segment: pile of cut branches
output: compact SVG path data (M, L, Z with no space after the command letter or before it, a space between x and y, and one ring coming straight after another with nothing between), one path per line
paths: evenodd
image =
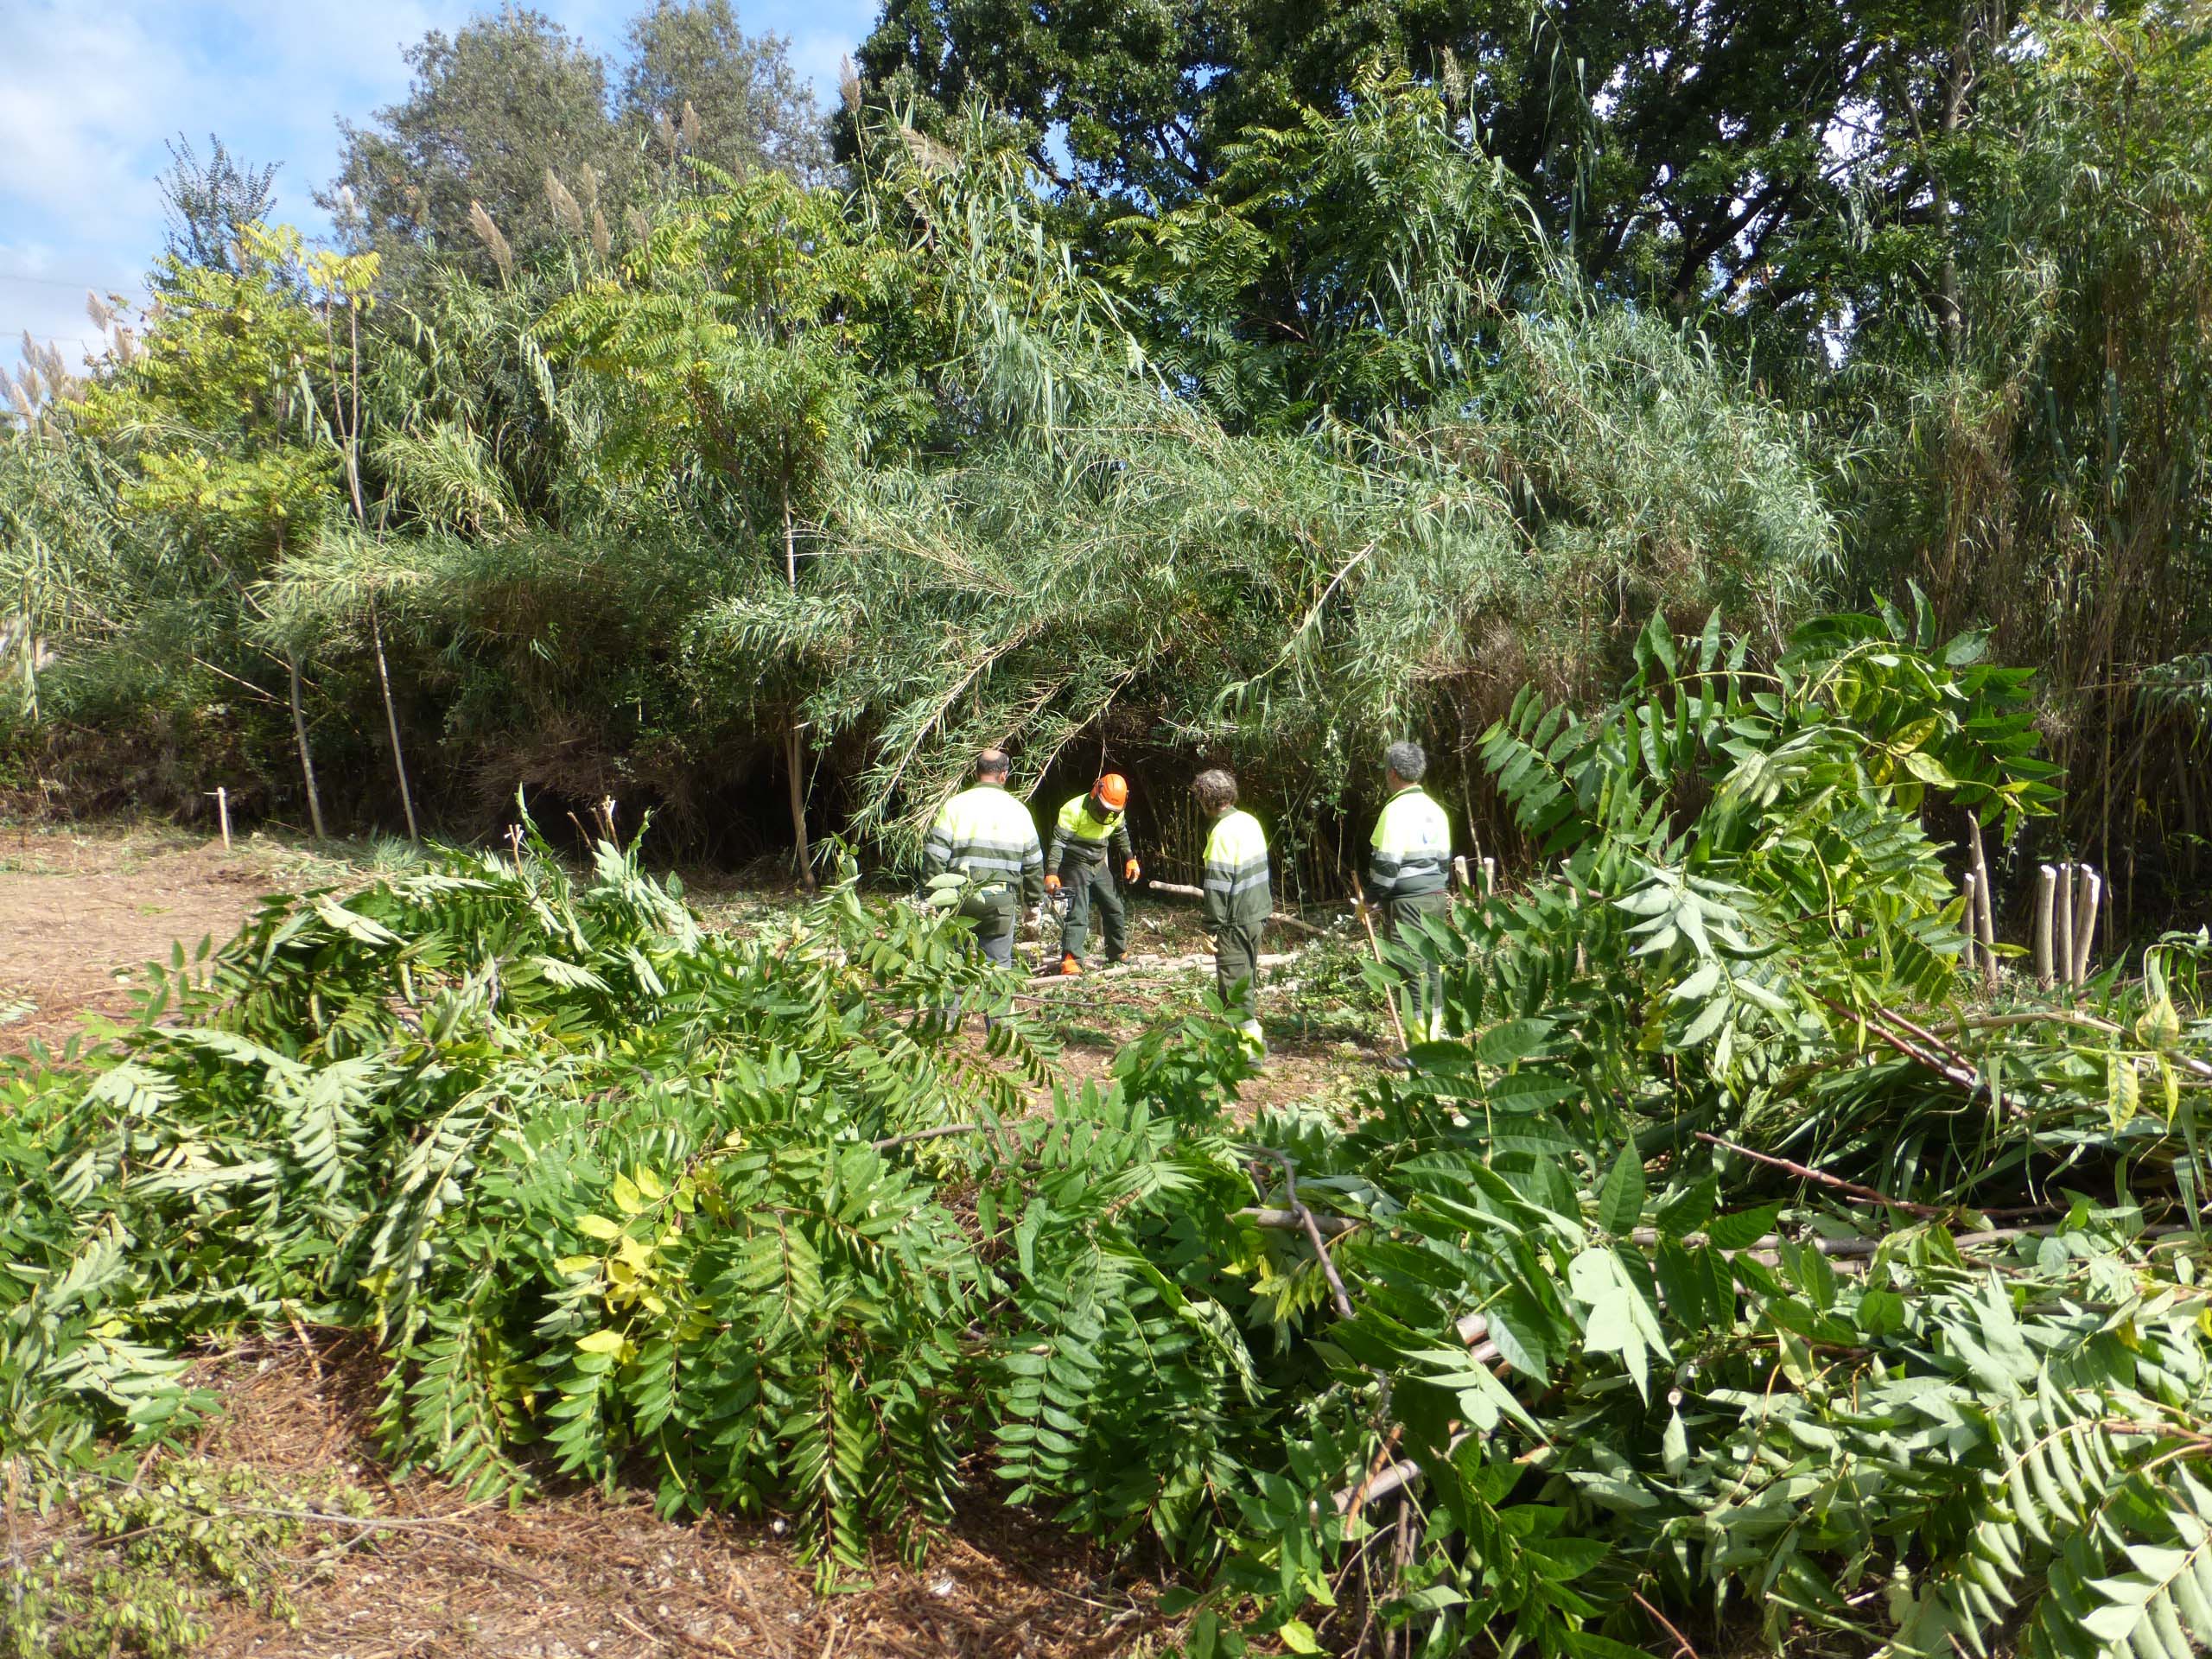
M987 1459L1005 1501L1112 1540L1149 1535L1188 1575L1175 1603L1191 1652L1370 1650L1393 1630L1438 1656L1480 1640L1561 1656L1611 1656L1735 1620L1902 1653L2181 1654L2212 1635L2212 1325L2198 1143L2212 1054L2195 939L2157 946L2139 978L1997 1008L1966 1000L1958 899L1922 815L1956 805L2004 830L2044 804L2021 679L1901 617L1827 619L1764 670L1721 638L1647 631L1621 701L1586 719L1524 702L1485 743L1500 788L1557 865L1542 881L1436 918L1378 973L1443 969L1449 1036L1365 1090L1347 1121L1301 1110L1233 1119L1248 1062L1219 1012L1157 1028L1123 1051L1111 1082L1026 1111L1018 1072L1049 1083L1049 1054L1017 1016L978 1050L944 1015L1015 988L969 953L960 923L838 887L785 925L741 940L702 931L680 899L610 846L580 887L545 857L461 858L358 894L277 900L202 969L167 974L111 1052L17 1065L0 1117L0 1427L9 1452L57 1468L175 1428L199 1409L178 1356L240 1326L318 1322L369 1332L385 1367L379 1428L391 1457L487 1490L566 1474L651 1486L669 1514L714 1506L790 1514L827 1580L861 1569L880 1540L918 1554Z

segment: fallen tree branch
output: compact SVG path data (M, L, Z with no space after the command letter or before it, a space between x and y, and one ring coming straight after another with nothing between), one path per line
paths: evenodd
M1252 1207L1236 1211L1233 1218L1249 1222L1258 1228L1286 1230L1300 1228L1301 1224L1296 1212L1287 1209ZM1357 1220L1330 1216L1315 1216L1309 1210L1307 1213L1319 1230L1333 1237L1351 1231L1362 1224Z
M1882 1043L1927 1069L1949 1079L1974 1094L1983 1087L1982 1078L1973 1070L1961 1070L1914 1046L1896 1033L1816 991L1812 993L1815 999Z
M1871 1201L1918 1216L1931 1217L1950 1213L1942 1208L1921 1205L1896 1198L1873 1189L1780 1157L1754 1150L1711 1134L1698 1130L1695 1139L1764 1164Z
M1345 1286L1330 1255L1324 1236L1313 1212L1298 1198L1294 1164L1287 1155L1270 1147L1253 1147L1259 1154L1274 1161L1281 1169L1292 1216L1308 1236L1329 1283L1339 1316L1348 1321L1357 1316Z
M1956 1034L1969 1031L2005 1029L2046 1023L2070 1026L2108 1035L2124 1035L2124 1028L2119 1025L2080 1010L2051 1009L2038 1012L1967 1017L1945 1028ZM2188 1055L2159 1051L2152 1051L2202 1078L2212 1079L2212 1065Z
M991 1126L981 1123L963 1122L894 1135L874 1141L872 1144L873 1149L880 1152L903 1145L957 1135L988 1132Z
M1111 967L1086 971L1078 975L1063 975L1056 971L1036 975L1027 982L1033 985L1062 984L1077 988L1093 982L1160 976L1183 969L1211 966L1215 959L1211 950L1173 957L1134 957ZM1298 959L1299 952L1262 954L1256 959L1257 966L1263 969L1285 967Z
M1678 1644L1669 1659L1700 1659L1696 1650L1683 1634L1639 1592L1632 1590L1630 1593L1633 1599Z
M1953 1235L1953 1243L1962 1250L2031 1238L2056 1236L2064 1230L2063 1223L1978 1230ZM1886 1240L1897 1235L1894 1232L1880 1236L1833 1238L1817 1236L1794 1241L1832 1259L1850 1260L1872 1256ZM1234 1212L1234 1218L1260 1228L1286 1230L1304 1230L1297 1213L1288 1209L1248 1207ZM1772 1257L1788 1240L1779 1234L1766 1234L1744 1246L1722 1252L1730 1258L1744 1254ZM1361 1220L1309 1213L1317 1230L1330 1236L1340 1236L1366 1224ZM2193 1233L2197 1230L2187 1224L2169 1224L2143 1229L2135 1237L2152 1241ZM1641 1248L1656 1248L1663 1239L1657 1228L1638 1228L1630 1234L1627 1241ZM1693 1233L1675 1241L1687 1246L1710 1243L1707 1234ZM1463 1335L1471 1321L1462 1320Z
M1271 913L1268 921L1298 930L1315 937L1325 936L1326 930L1310 923L1290 912L1277 911ZM1154 880L1147 884L1147 891L1200 900L1205 897L1202 887Z

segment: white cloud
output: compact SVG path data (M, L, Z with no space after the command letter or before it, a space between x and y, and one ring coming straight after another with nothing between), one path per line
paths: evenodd
M92 16L35 3L10 22L11 50L0 63L0 200L87 229L111 231L158 212L158 192L140 165L149 143L157 145L161 123L188 92L188 79L173 53L164 49L127 11L117 10L95 22Z
M134 307L143 301L143 289L136 277L118 271L76 270L57 249L42 243L0 244L0 323L7 331L0 336L0 364L12 364L19 355L21 335L27 331L37 342L58 346L73 368L83 354L100 350L105 343L89 320L85 302L87 289L95 289L104 296L118 291Z

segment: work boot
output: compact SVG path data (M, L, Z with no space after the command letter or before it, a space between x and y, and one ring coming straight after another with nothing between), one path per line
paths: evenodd
M1058 971L1062 976L1078 976L1084 972L1083 965L1072 953L1064 953Z

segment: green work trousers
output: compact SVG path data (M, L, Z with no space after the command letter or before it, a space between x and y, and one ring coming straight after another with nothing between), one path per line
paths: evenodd
M1404 988L1402 1007L1407 1039L1412 1044L1437 1039L1443 1035L1442 976L1440 966L1433 966ZM1416 950L1421 918L1448 912L1452 901L1448 892L1440 891L1427 894L1395 898L1389 901L1388 920L1395 939Z
M1217 990L1224 1005L1238 1021L1243 1036L1255 1052L1264 1054L1265 1045L1258 1017L1256 992L1262 925L1256 923L1247 925L1222 925L1214 931Z
M1103 858L1095 863L1070 860L1064 866L1063 879L1066 904L1062 936L1062 950L1086 964L1091 909L1095 903L1104 942L1104 961L1109 966L1122 960L1127 947L1127 906L1118 890L1110 865Z
M959 913L975 923L975 942L982 955L988 961L1006 968L1013 964L1013 948L1020 913L1019 897L1012 887L1002 887L985 893L970 893L962 904ZM985 1011L986 1028L1008 1009L1002 1004ZM957 1001L950 1014L957 1023L963 1011Z

